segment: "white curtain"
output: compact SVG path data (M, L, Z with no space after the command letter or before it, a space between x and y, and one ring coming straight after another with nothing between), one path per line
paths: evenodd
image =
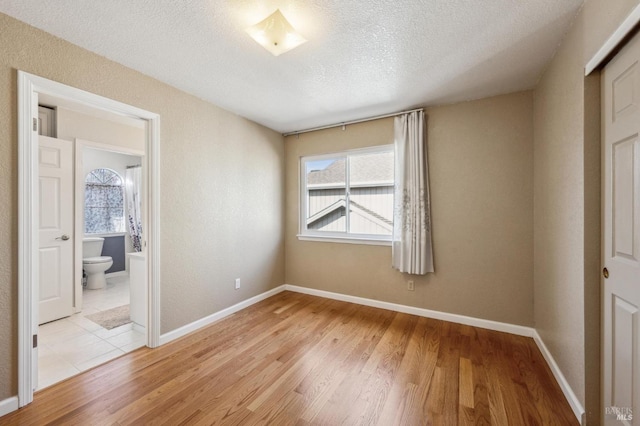
M127 167L125 178L125 193L127 213L127 223L134 250L138 252L142 252L142 234L141 211L140 189L141 187L141 166Z
M395 160L394 226L392 246L392 267L402 272L421 275L434 271L433 262L431 230L430 205L424 111L416 111L395 117L394 126Z

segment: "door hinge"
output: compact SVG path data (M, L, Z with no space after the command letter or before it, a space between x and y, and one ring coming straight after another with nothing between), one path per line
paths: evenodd
M38 129L38 119L34 117L32 120L33 120L33 131L37 131Z
M33 336L33 348L37 348L38 346L38 336L39 335L35 334Z

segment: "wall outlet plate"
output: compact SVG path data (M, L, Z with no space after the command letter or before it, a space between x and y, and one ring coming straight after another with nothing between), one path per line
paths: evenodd
M235 281L235 290L240 289L241 283L240 278L236 278Z
M409 280L407 283L407 290L412 291L416 290L415 289L414 282L413 280Z

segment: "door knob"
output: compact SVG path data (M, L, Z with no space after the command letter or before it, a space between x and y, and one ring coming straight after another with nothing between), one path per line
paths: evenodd
M64 234L62 236L54 238L57 240L59 240L66 241L70 239L70 237L68 235Z
M607 268L605 267L602 272L604 278L607 279L609 276L609 272Z

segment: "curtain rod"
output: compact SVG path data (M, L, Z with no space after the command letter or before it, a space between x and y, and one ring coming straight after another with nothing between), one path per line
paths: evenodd
M294 135L298 135L304 133L338 127L370 121L384 118L393 117L404 114L419 111L423 111L425 108L419 108L415 109L409 110L404 111L371 117L360 119L343 122L317 127L296 131L284 133L283 135L284 137Z

